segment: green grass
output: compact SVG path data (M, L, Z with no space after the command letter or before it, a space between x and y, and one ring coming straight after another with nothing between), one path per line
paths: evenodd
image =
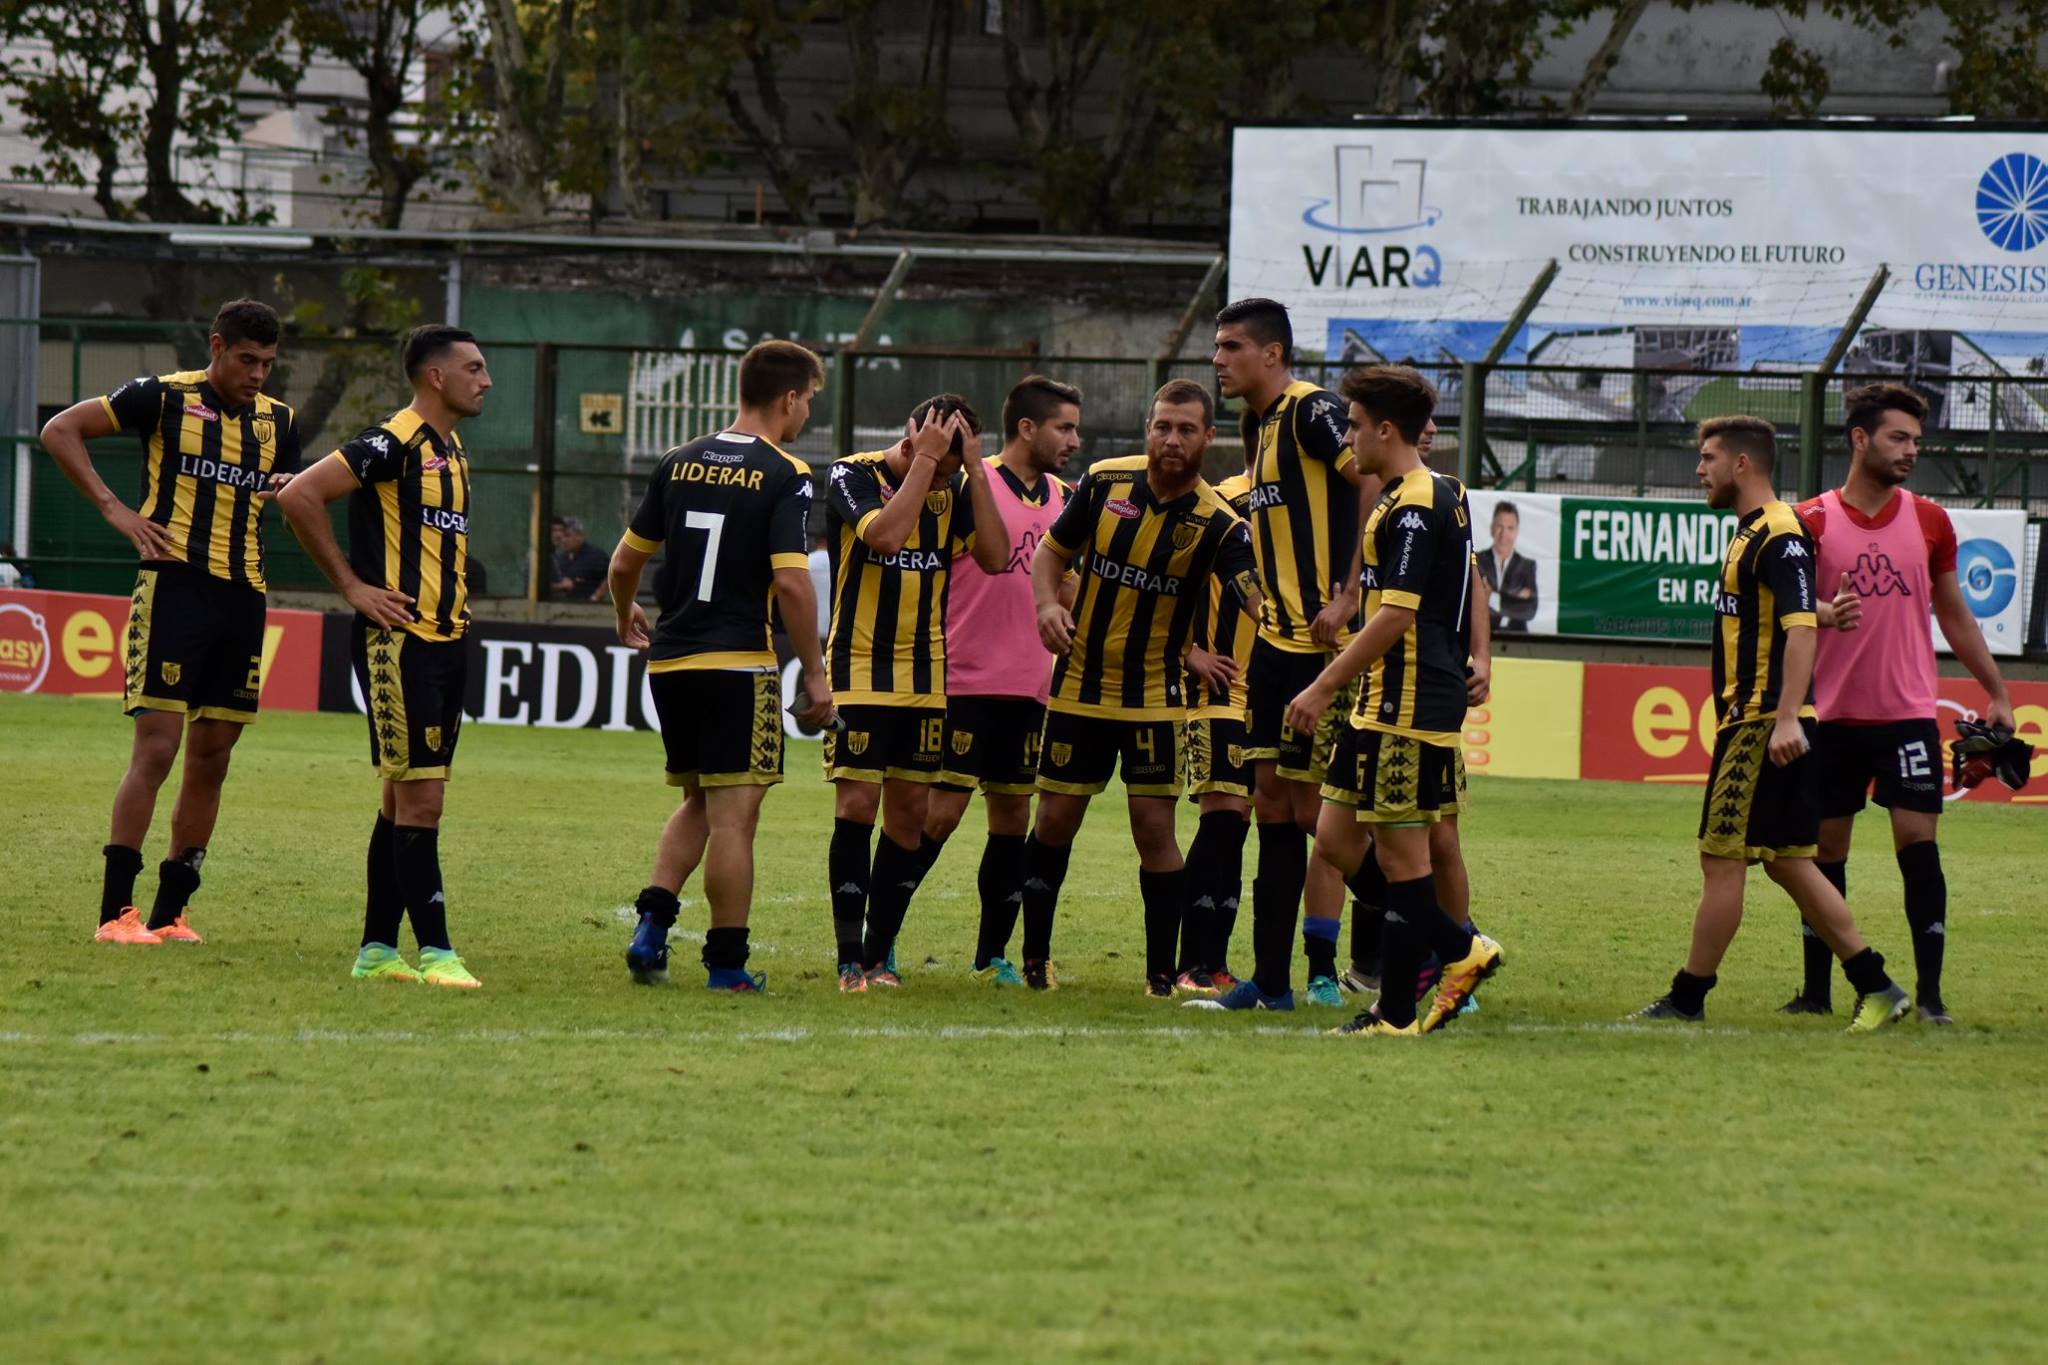
M1345 1043L1313 1035L1332 1015L1221 1017L1156 1005L1138 994L1140 915L1121 809L1101 808L1077 851L1057 938L1067 987L1052 996L988 992L967 982L978 809L911 912L901 994L842 998L833 989L823 867L831 806L811 746L796 746L764 817L755 935L772 998L726 999L703 992L687 945L669 990L630 986L616 908L632 900L669 801L653 736L471 728L451 790L443 854L457 944L488 986L468 994L350 982L373 787L356 718L270 715L239 750L194 920L210 944L122 950L89 945L107 808L128 735L109 703L0 696L0 842L6 866L0 999L0 1358L13 1360L1154 1359L1170 1355L1384 1361L2039 1359L2048 1117L2039 811L1970 806L1943 825L1952 892L1949 1000L1963 1026L1850 1040L1832 1023L1775 1016L1797 973L1792 915L1761 877L1705 1029L1638 1030L1613 1021L1660 991L1682 952L1696 886L1692 789L1478 780L1465 834L1478 916L1510 954L1477 1019L1422 1043ZM1910 978L1898 883L1881 824L1867 816L1850 882L1864 926Z

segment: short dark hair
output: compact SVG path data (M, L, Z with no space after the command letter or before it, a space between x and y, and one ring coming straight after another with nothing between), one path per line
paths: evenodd
M1038 374L1032 374L1019 381L1006 398L1002 411L1003 436L1006 441L1016 438L1021 421L1028 420L1041 425L1051 418L1062 405L1081 405L1082 393L1078 387Z
M1409 445L1417 444L1433 415L1438 399L1437 389L1418 370L1406 365L1376 364L1350 370L1342 379L1339 390L1347 401L1359 404L1372 422L1390 421Z
M815 353L796 342L785 340L768 340L756 344L744 354L740 362L738 380L739 400L742 406L757 409L765 408L792 392L812 393L822 386L824 382L823 362Z
M919 403L910 413L910 421L914 426L924 421L929 414L936 413L941 419L957 414L963 418L971 434L979 438L984 429L980 418L968 399L956 393L947 392L934 395ZM949 451L952 455L964 458L966 453L964 437L957 434Z
M1281 359L1282 365L1291 365L1293 360L1293 337L1289 312L1283 304L1269 298L1256 297L1239 300L1229 304L1217 313L1215 320L1218 326L1240 324L1260 347L1278 342L1282 349Z
M220 307L210 327L210 332L220 337L224 344L231 346L246 341L261 346L277 345L281 335L281 323L274 309L259 300L244 297L229 301Z
M441 322L417 326L407 334L402 344L401 355L403 370L408 381L415 381L422 370L453 345L464 342L474 343L476 339L473 332Z
M1159 403L1179 404L1198 403L1203 410L1205 426L1214 427L1214 399L1207 387L1193 380L1183 378L1168 381L1156 391L1152 401L1155 408Z
M1701 445L1711 438L1719 438L1724 446L1734 453L1748 456L1766 475L1773 471L1775 460L1775 427L1765 419L1749 415L1735 414L1708 418L1698 423L1697 436Z
M1875 383L1846 392L1843 399L1845 431L1861 430L1874 437L1886 411L1899 411L1922 423L1928 418L1929 407L1925 400L1912 389L1897 384Z
M1496 502L1490 515L1489 521L1497 518L1504 513L1514 516L1518 523L1520 519L1519 508L1511 501L1503 499Z

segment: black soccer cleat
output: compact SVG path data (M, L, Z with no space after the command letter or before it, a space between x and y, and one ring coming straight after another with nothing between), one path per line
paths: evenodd
M1672 1021L1694 1023L1703 1022L1705 1017L1704 1006L1696 1013L1687 1013L1675 1004L1669 996L1659 998L1628 1017L1636 1021Z
M1948 1013L1942 1000L1937 997L1930 1000L1922 1000L1917 1007L1918 1018L1924 1023L1936 1026L1953 1026L1955 1022L1952 1016Z
M1803 1015L1830 1016L1834 1013L1830 1002L1813 1000L1802 992L1796 995L1777 1011L1782 1014L1798 1016Z

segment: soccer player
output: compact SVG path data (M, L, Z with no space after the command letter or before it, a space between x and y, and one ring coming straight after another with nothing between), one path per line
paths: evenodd
M728 429L664 453L610 563L609 582L620 643L650 652L648 675L665 747L667 781L685 796L661 832L649 882L637 898L638 923L625 958L635 981L652 985L667 980L668 934L678 916L680 889L701 862L711 918L702 955L710 989L749 993L762 991L766 978L746 971L756 825L766 788L782 780L783 744L778 670L770 630L770 603L781 613L802 668L805 700L797 718L809 728L823 728L831 719L832 701L815 626L816 608L807 555L812 489L809 467L783 448L800 436L825 373L818 356L794 342L771 340L753 347L740 361L738 417ZM661 611L652 629L636 598L644 567L666 546L655 588Z
M50 419L41 440L67 478L135 548L141 560L126 635L123 709L134 721L130 762L114 798L96 941L132 945L203 941L187 922L184 910L197 892L233 746L258 713L266 602L260 526L263 507L292 476L300 461L300 438L293 409L261 392L279 352L280 322L268 305L246 297L223 304L211 325L206 369L133 379L108 395L80 402ZM132 901L158 793L183 742L185 754L167 858L160 863L157 892L146 924ZM110 490L94 468L84 442L120 432L139 436L144 456L140 507L131 510Z
M1024 955L1027 985L1051 989L1050 940L1059 891L1089 802L1121 764L1144 909L1146 993L1152 998L1171 998L1185 895L1183 865L1173 826L1182 777L1178 751L1186 707L1183 689L1192 621L1212 576L1222 580L1228 609L1257 615L1262 602L1245 524L1201 477L1202 456L1214 433L1214 402L1205 387L1175 379L1154 394L1144 456L1105 460L1091 467L1033 557L1032 580L1041 640L1057 656L1039 760L1037 811L1024 865ZM1070 566L1080 576L1071 610L1058 599ZM1215 658L1203 686L1229 683L1227 661Z
M1185 753L1189 799L1198 807L1198 826L1185 858L1186 906L1176 978L1176 989L1197 997L1215 996L1237 984L1228 966L1228 949L1237 916L1242 886L1242 856L1251 816L1252 772L1245 718L1245 675L1258 625L1228 600L1223 582L1212 576L1192 623L1186 691ZM1213 490L1241 520L1249 517L1251 485L1249 462L1246 471L1223 479Z
M1251 479L1250 528L1261 579L1270 595L1246 673L1248 752L1254 767L1254 811L1259 837L1253 888L1253 976L1223 994L1226 1009L1292 1008L1291 965L1295 925L1306 881L1331 875L1327 864L1310 862L1307 841L1317 824L1324 767L1345 708L1339 700L1317 727L1301 732L1286 721L1289 704L1349 639L1359 605L1362 476L1344 436L1345 405L1337 396L1291 375L1292 331L1286 308L1272 300L1253 298L1236 302L1219 311L1213 361L1222 395L1245 401L1244 433ZM1312 960L1310 994L1315 1004L1339 1005L1335 960L1340 923L1318 917L1304 928Z
M989 831L977 875L980 921L972 973L975 980L996 985L1022 985L1022 977L1007 955L1021 904L1022 865L1052 661L1038 638L1029 567L1038 543L1060 512L1070 491L1056 476L1080 446L1081 390L1043 375L1029 375L1012 389L1003 407L1004 446L988 464L990 490L1003 524L1006 567L1000 574L965 573L957 562L948 580L945 620L946 712L942 771L931 791L921 852L921 880L963 817L971 792L981 789Z
M1935 716L1936 662L1929 625L1931 614L1955 654L1989 696L1985 720L2012 729L2014 717L2007 687L1957 584L1957 536L1944 510L1903 488L1915 466L1927 405L1911 388L1883 384L1854 389L1843 400L1852 461L1845 485L1799 506L1798 512L1817 545L1818 581L1844 598L1845 620L1823 602L1813 675L1818 724L1813 747L1819 794L1818 869L1846 897L1846 865L1855 819L1874 783L1876 802L1887 808L1913 946L1918 1017L1931 1024L1950 1024L1941 989L1948 893L1935 834L1943 803L1941 742ZM1831 1013L1832 956L1824 941L1803 925L1805 985L1782 1010L1790 1014Z
M1885 972L1883 957L1865 943L1840 892L1815 865L1818 812L1807 700L1816 645L1812 542L1795 512L1774 494L1775 430L1767 421L1752 416L1722 416L1701 422L1699 474L1711 508L1735 510L1738 520L1717 583L1713 640L1713 686L1718 728L1698 832L1703 884L1689 952L1668 993L1635 1014L1636 1019L1698 1021L1742 914L1746 866L1758 860L1836 955L1859 995L1849 1029L1865 1032L1893 1024L1911 1012L1910 1000Z
M1344 882L1355 877L1370 849L1384 878L1383 989L1378 1004L1335 1031L1344 1036L1412 1036L1438 1028L1502 962L1499 946L1445 912L1438 897L1430 831L1461 798L1459 751L1467 702L1474 590L1469 506L1462 483L1429 471L1418 448L1438 397L1426 378L1407 366L1374 365L1348 373L1341 386L1348 405L1348 435L1362 469L1384 481L1363 535L1366 625L1288 706L1288 721L1297 730L1314 725L1343 685L1370 671L1330 757L1316 836L1316 856L1330 871L1310 884L1309 914L1327 919L1341 915ZM1441 985L1427 1017L1418 1023L1413 984L1432 953L1442 965Z
M940 770L946 698L945 606L952 559L963 550L989 575L1006 570L1009 550L983 458L966 459L966 442L979 439L981 423L967 399L941 393L914 408L904 438L888 450L847 456L830 466L827 521L833 539L834 597L829 655L830 683L845 728L824 735L825 776L835 784L835 818L827 864L842 992L901 985L893 964L894 943L921 876L929 790ZM879 811L883 831L870 863L868 842Z
M364 930L352 977L473 989L482 985L451 946L438 852L438 828L459 733L467 680L469 607L467 577L471 480L457 424L480 413L492 379L472 333L446 324L428 324L412 329L403 342L400 360L414 397L408 406L363 431L291 483L278 501L309 557L358 614L351 627L353 667L367 707L371 754L381 785L380 809L368 844ZM327 504L349 494L349 554L344 558L329 522ZM398 950L400 921L409 916L419 951L420 967L409 966Z

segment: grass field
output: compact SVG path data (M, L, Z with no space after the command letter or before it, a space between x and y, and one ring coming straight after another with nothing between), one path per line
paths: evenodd
M1477 915L1510 955L1476 1019L1415 1045L1320 1038L1333 1014L1215 1016L1142 999L1134 870L1118 801L1082 833L1057 936L1065 989L994 994L966 980L978 839L962 834L911 911L902 993L842 998L833 989L823 867L831 806L808 745L766 807L754 933L769 999L710 996L686 946L668 990L627 982L622 921L669 803L653 736L470 728L442 841L455 941L487 986L475 994L352 983L373 788L358 719L272 715L240 749L194 918L208 945L116 950L89 944L108 806L127 732L109 702L0 697L0 840L6 868L0 986L0 1360L1133 1359L1239 1357L1383 1361L2040 1360L2048 1334L2042 1192L2048 1181L2048 1020L2042 1008L2042 812L1970 806L1943 825L1953 893L1948 999L1962 1026L1849 1039L1832 1023L1775 1016L1797 975L1793 918L1761 877L1705 1029L1640 1029L1615 1020L1660 991L1681 954L1696 884L1693 789L1479 780L1466 829ZM1897 877L1880 824L1866 816L1850 886L1864 926L1911 979ZM142 894L167 833L168 788Z

